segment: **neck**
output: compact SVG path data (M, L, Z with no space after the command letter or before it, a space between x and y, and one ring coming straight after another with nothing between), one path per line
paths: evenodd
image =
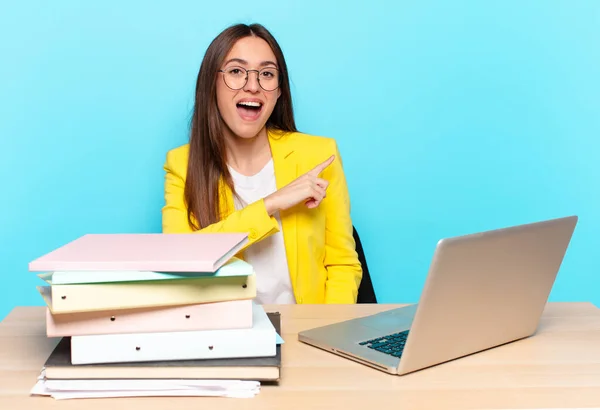
M255 136L251 138L241 138L236 136L229 132L226 136L227 161L228 165L243 175L253 175L259 172L267 163L271 158L271 154L266 127Z

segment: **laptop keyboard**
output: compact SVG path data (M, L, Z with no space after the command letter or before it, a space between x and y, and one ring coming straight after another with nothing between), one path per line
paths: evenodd
M359 343L359 345L364 346L395 357L401 357L406 341L408 334L408 330L405 331L388 335L365 341Z

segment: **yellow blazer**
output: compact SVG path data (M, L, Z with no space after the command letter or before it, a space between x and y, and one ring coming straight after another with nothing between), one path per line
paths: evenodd
M328 158L333 154L337 157L320 176L329 181L326 197L317 208L309 209L302 203L280 213L281 222L291 282L297 303L311 304L334 303L356 303L358 287L362 277L362 269L355 249L356 245L353 238L349 194L341 160L336 143L333 139L298 133L287 133L270 130L268 134L274 165L277 187L281 188ZM256 201L240 211L235 211L232 192L222 180L220 186L220 203L223 213L220 221L197 232L248 232L250 241L248 246L279 230L279 225L274 217L267 213L263 200ZM184 198L184 188L188 162L189 144L168 151L165 166L165 204L162 210L162 229L164 233L189 233L193 232L187 221L187 211Z

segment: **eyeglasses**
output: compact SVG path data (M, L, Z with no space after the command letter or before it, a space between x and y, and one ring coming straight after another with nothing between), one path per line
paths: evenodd
M278 69L273 67L268 67L260 70L247 70L241 67L231 67L218 71L224 73L223 78L226 85L233 90L240 90L246 86L248 79L249 72L256 72L259 86L266 91L273 91L279 87L280 83L280 74Z

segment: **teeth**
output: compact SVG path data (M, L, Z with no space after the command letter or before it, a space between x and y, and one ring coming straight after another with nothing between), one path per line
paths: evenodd
M237 104L242 105L256 107L260 107L261 105L261 103L257 102L246 101L242 101Z

